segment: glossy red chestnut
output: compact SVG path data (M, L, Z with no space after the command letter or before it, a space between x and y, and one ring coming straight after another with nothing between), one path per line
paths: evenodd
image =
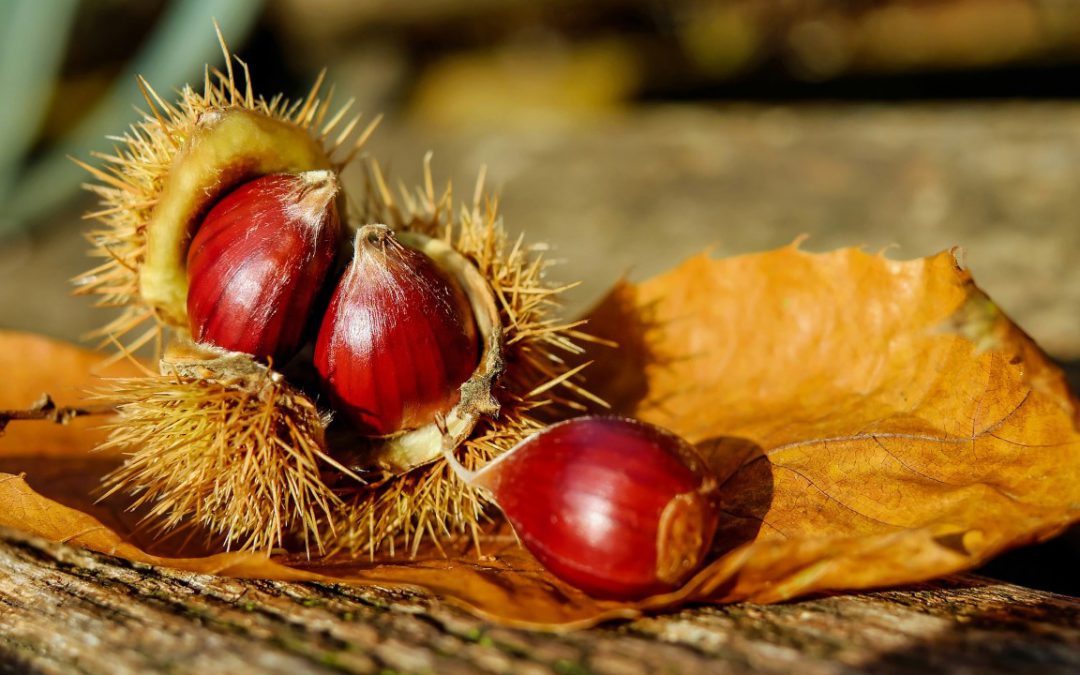
M401 244L386 225L367 225L356 233L354 258L334 292L317 337L315 353L315 367L334 408L345 415L361 433L371 436L386 436L432 423L437 414L447 412L459 399L459 388L479 365L480 343L470 304L463 290L426 255Z
M226 195L207 214L192 240L187 259L189 285L187 307L192 336L196 341L283 362L294 354L304 338L305 329L338 251L341 231L335 200L339 187L335 175L329 171L313 171L296 174L267 175L243 184Z
M677 589L698 569L708 551L718 523L717 482L697 453L686 441L659 427L629 419L609 417L583 417L553 425L529 437L477 473L467 472L451 458L453 466L468 484L489 490L526 548L554 575L596 597L629 600Z

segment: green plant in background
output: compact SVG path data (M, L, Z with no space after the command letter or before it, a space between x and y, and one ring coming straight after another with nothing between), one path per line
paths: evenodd
M75 194L86 174L67 159L71 156L86 157L90 152L103 149L105 135L137 118L134 108L144 104L133 82L138 73L159 84L167 91L199 77L204 64L221 60L220 45L208 26L216 19L225 35L238 42L248 33L262 9L263 0L176 0L170 1L155 27L101 101L81 117L79 123L31 163L26 160L49 105L54 86L79 9L79 0L8 0L0 4L0 89L19 95L8 95L0 109L0 222L0 238L25 230L43 213Z

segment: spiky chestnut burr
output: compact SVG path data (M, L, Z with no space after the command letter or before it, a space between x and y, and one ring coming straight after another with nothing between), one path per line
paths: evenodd
M194 340L282 363L292 356L301 344L315 304L337 255L341 231L335 200L339 190L337 177L331 171L311 171L303 173L267 175L240 185L217 202L201 222L187 254L188 294L186 306Z
M188 247L204 215L223 195L239 185L268 174L328 171L338 173L359 151L378 123L378 118L357 134L359 116L348 117L351 100L334 113L321 75L304 99L291 101L279 95L268 99L254 95L246 65L234 74L233 59L219 31L226 67L224 72L209 68L201 91L185 85L177 102L166 102L145 80L138 80L146 101L146 115L117 140L113 154L100 156L100 167L78 162L98 181L88 187L101 199L101 209L87 215L100 223L88 235L93 255L103 263L76 278L77 293L96 296L98 306L121 309L121 313L95 333L126 353L155 342L160 355L170 328L186 332L189 324L187 314L188 280L186 267Z
M124 463L103 479L103 496L125 491L133 497L132 508L143 507L147 523L160 531L198 525L229 549L269 552L298 540L306 551L324 551L326 535L322 526L344 505L320 476L328 468L349 473L323 450L324 419L313 403L278 373L244 355L179 342L171 346L161 364L165 374L108 381L97 398L116 407L119 415L110 426L110 437L98 451L124 451Z
M89 238L102 264L76 279L80 293L96 295L98 305L123 311L97 333L124 355L146 344L157 345L156 354L187 335L187 249L203 216L228 190L262 175L320 170L341 171L374 130L375 122L355 134L357 118L346 118L349 102L335 114L321 92L322 76L304 99L293 103L279 96L266 99L254 95L245 65L234 75L233 60L223 42L225 72L209 69L202 90L184 86L177 102L166 102L142 79L147 114L126 133L98 166L83 165L97 180L90 188L101 200ZM479 366L462 388L461 401L446 417L461 460L470 468L486 462L541 425L537 418L556 408L580 406L583 399L595 400L582 386L579 342L588 339L575 322L559 322L549 313L564 288L546 282L542 247L508 239L497 213L496 200L485 196L479 183L472 203L454 207L449 190L437 196L427 167L421 191L402 195L400 206L391 198L380 174L355 203L368 206L354 221L389 224L404 244L446 262L477 283L462 283L470 297L483 346ZM455 532L477 533L487 499L453 479L446 463L438 460L440 436L432 424L389 439L373 439L355 467L372 464L385 470L383 481L340 493L347 502L320 517L309 499L299 504L306 517L291 522L317 522L329 550L394 552L396 544L415 550L422 537L437 539ZM189 404L153 415L130 415L120 419L126 439L154 439L164 430L197 423L205 413L196 405L203 395L227 384L239 401L250 381L199 368L179 380L165 359L161 372L115 388L117 403L158 395L156 402L178 396ZM142 457L145 472L127 474L117 486L136 496L181 470L211 475L217 470L213 453L175 454L165 444L130 445ZM188 501L180 488L163 497L156 510L168 524L187 517L220 530L237 513L213 492ZM298 447L322 448L322 419L296 428L301 437L267 445L285 454ZM274 397L266 412L285 422L311 402L295 390L296 397ZM284 480L312 487L284 461L273 461L259 477L271 485ZM242 438L232 423L214 426L214 447L230 447ZM284 521L278 506L273 511L253 511L250 527L264 529ZM255 465L248 461L227 464L222 480L242 479L240 468ZM487 290L486 310L478 310L469 286ZM271 466L285 467L284 475L272 475Z
M188 253L206 214L231 190L269 174L338 173L359 150L376 123L356 134L358 117L346 118L350 102L332 113L321 75L307 96L293 103L280 96L267 99L255 96L244 64L238 78L223 39L226 71L208 70L202 91L184 86L176 103L165 101L141 79L148 112L124 135L99 167L83 165L98 181L89 188L101 198L102 208L90 215L101 223L88 236L102 264L76 279L79 293L97 295L99 306L120 308L122 313L97 333L121 350L116 359L150 343L161 358L161 374L102 384L102 396L120 409L112 444L125 449L131 460L107 480L108 490L125 492L151 506L149 518L163 528L192 523L223 536L233 548L265 550L303 540L320 552L333 531L324 528L342 504L321 478L334 461L325 451L325 418L306 395L250 355L190 344Z
M674 590L699 568L710 545L718 523L717 482L690 444L675 435L654 425L628 419L605 417L582 417L559 423L532 435L477 472L465 470L448 451L447 458L465 483L490 492L523 543L550 572L595 597L633 599Z

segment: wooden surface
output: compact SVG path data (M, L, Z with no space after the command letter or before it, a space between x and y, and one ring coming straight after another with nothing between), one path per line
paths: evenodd
M775 606L741 605L691 608L674 614L561 635L532 633L491 626L424 594L374 588L225 579L139 565L0 530L0 672L110 673L163 672L241 673L372 672L614 673L690 672L843 673L867 670L892 673L958 672L979 673L1005 672L1080 673L1080 600L969 576L911 589L823 598Z

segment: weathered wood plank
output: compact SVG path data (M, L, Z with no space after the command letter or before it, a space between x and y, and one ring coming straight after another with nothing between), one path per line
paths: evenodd
M777 606L694 607L678 613L563 635L540 634L495 627L422 593L387 589L226 579L134 564L8 531L0 531L0 672L83 672L88 673L185 672L416 672L612 673L679 672L845 673L864 670L894 673L933 672L1080 672L1080 600L973 577L910 589L823 598Z

